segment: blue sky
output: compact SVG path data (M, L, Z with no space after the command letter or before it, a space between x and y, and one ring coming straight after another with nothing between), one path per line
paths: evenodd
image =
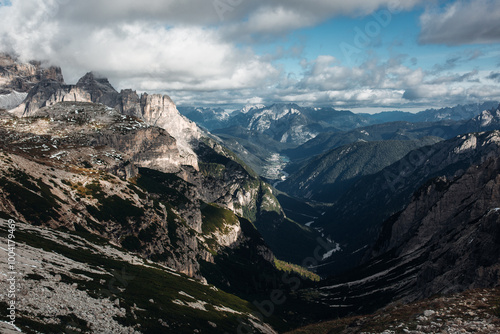
M74 83L87 71L95 71L108 77L117 89L132 88L138 91L167 93L179 105L214 106L236 108L245 104L295 102L303 105L330 106L358 111L399 110L415 110L500 99L500 0L462 0L458 1L420 0L352 0L348 2L328 0L147 0L72 1L68 0L0 0L0 51L15 53L24 60L37 59L62 67L67 83Z

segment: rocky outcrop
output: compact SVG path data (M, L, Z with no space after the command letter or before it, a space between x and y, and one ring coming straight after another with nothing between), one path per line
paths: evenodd
M92 145L106 145L126 154L137 165L141 167L150 168L172 173L177 171L181 168L181 164L178 158L179 154L175 139L164 130L160 128L152 127L148 127L124 134L118 133L102 133L95 136Z
M139 96L133 90L123 90L120 94L115 90L106 78L101 78L90 72L80 79L76 85L65 85L60 82L52 80L45 80L36 85L29 93L25 100L16 108L10 111L15 115L25 117L33 116L39 109L48 106L52 106L60 102L86 102L99 103L115 109L122 114L137 117L152 126L156 126L164 129L177 140L178 156L173 166L189 165L199 169L197 157L192 148L193 143L200 139L201 132L194 123L188 120L178 112L174 103L167 95L149 95L145 93Z
M198 332L217 332L224 329L237 331L238 326L244 326L253 333L276 334L271 326L251 314L247 301L219 290L214 286L198 282L163 265L149 261L100 239L81 233L77 235L68 231L54 230L14 221L16 241L23 242L22 247L15 247L17 273L8 273L3 269L8 267L7 248L0 248L0 262L2 274L14 280L16 285L14 301L16 309L15 327L6 322L0 322L0 333L30 333L35 326L38 331L51 332L125 333L132 334L155 332L165 333ZM7 234L8 221L0 218L0 231ZM0 287L4 291L8 291L11 280L1 279ZM9 300L5 292L3 302Z
M375 334L385 334L402 332L412 334L447 333L461 333L468 334L479 333L492 334L500 332L500 319L496 310L498 309L497 302L500 296L500 289L477 289L458 294L437 296L417 302L406 304L396 303L374 313L367 315L351 316L344 318L319 323L292 331L286 334L325 333L352 334L356 333Z
M101 77L92 72L89 72L81 78L79 80L74 88L78 90L86 93L88 97L90 102L103 104L110 107L115 107L118 103L120 98L119 94L113 87L109 82L107 78Z
M52 66L50 67L43 66L41 62L36 61L32 61L28 63L20 62L13 56L6 54L0 54L0 94L9 94L15 91L26 93L39 82L45 80L53 80L62 83L64 83L61 68Z
M140 166L177 174L185 180L195 183L199 187L202 200L208 203L218 203L238 214L254 220L258 211L260 181L237 162L237 158L212 140L204 136L198 127L179 113L173 101L167 95L151 94L146 93L139 95L134 91L129 89L117 92L107 80L91 72L82 77L75 85L66 85L54 80L45 80L36 85L30 92L22 104L10 112L15 115L25 117L38 116L48 116L53 119L57 117L51 109L60 112L59 103L66 103L62 109L75 107L70 116L78 122L86 122L93 119L82 118L84 114L76 115L80 103L97 103L111 108L123 115L143 121L143 125L147 125L154 128L137 130L130 138L130 133L116 129L111 133L92 134L93 142L111 147L128 155L132 162Z
M249 237L242 231L238 218L230 211L220 209L232 218L232 223L206 234L203 226L218 219L217 212L202 213L204 203L217 202L227 209L239 203L230 196L222 196L226 201L219 200L220 194L235 193L251 178L241 165L212 151L213 158L224 159L232 167L227 169L226 176L231 182L220 180L216 189L204 189L203 182L191 184L174 175L179 169L204 178L193 167L180 166L176 141L164 128L149 125L136 117L121 115L115 110L100 104L80 102L61 102L38 110L30 117L14 118L7 112L0 120L4 124L0 127L1 149L4 155L0 156L0 187L2 191L0 198L0 210L13 216L18 220L37 225L90 231L190 276L201 278L199 261L214 262L213 252L223 251L227 247L246 247ZM267 254L261 249L268 249L262 240L254 246L257 254ZM29 198L38 210L31 210L25 198ZM262 261L270 260L261 256Z
M46 106L50 106L60 102L64 101L66 96L70 93L71 87L53 80L43 80L30 90L25 100L18 106L14 109L10 111L13 114L20 117L28 117L32 115L40 109ZM82 97L78 96L78 100L86 100L87 96ZM71 100L75 101L76 97Z
M198 169L197 158L193 151L191 143L200 139L201 133L196 124L188 120L178 112L176 106L169 96L156 94L152 95L145 93L140 96L140 106L141 114L131 114L142 119L149 124L160 127L167 130L177 141L180 153L184 161L184 164L193 166L196 169ZM128 108L128 112L139 109L135 107L133 108Z

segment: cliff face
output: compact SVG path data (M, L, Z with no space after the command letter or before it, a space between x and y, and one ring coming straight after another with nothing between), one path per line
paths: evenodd
M15 91L20 92L27 93L34 85L43 80L48 79L62 83L63 81L62 70L58 67L45 67L39 62L34 61L27 63L19 62L16 58L6 54L0 54L0 94L9 94Z
M124 116L137 118L147 125L155 128L136 133L132 139L127 134L105 133L93 139L96 144L111 145L115 148L130 155L132 161L140 166L156 169L170 173L175 173L182 178L197 185L204 201L217 203L248 219L255 220L259 207L259 190L261 186L258 176L246 170L233 154L203 134L196 124L188 120L178 112L174 103L168 96L143 94L139 96L136 92L129 89L118 93L112 86L107 79L98 77L92 73L88 73L74 85L65 85L53 80L45 80L36 85L29 93L23 103L10 112L15 115L25 117L45 115L53 108L58 109L57 104L66 102L66 107L82 102L89 102L101 104L113 109ZM274 211L282 211L273 195L268 193L269 202L276 201Z
M385 221L377 242L364 258L364 263L349 273L326 281L321 289L320 301L353 312L372 311L393 302L409 302L439 294L448 294L476 288L491 288L500 286L500 154L498 150L500 132L494 131L489 133L471 134L447 143L449 151L438 160L446 166L446 160L453 161L458 165L440 170L439 176L431 177L415 191L406 205L398 212ZM437 156L428 160L422 167L431 169L431 165L438 161ZM470 160L461 160L460 155L469 155Z
M461 291L472 288L494 286L500 284L500 157L490 158L480 165L469 168L466 173L457 179L437 178L424 185L413 197L411 202L387 228L390 228L390 237L383 241L386 245L380 251L395 251L398 257L407 257L419 253L425 254L421 268L415 283L418 291L412 291L419 296L427 297L433 294Z
M465 134L430 146L426 146L408 153L405 157L375 174L362 177L350 187L327 213L318 219L317 226L324 228L326 234L330 233L343 248L344 252L335 254L328 260L337 261L330 266L326 265L320 268L330 273L344 271L361 264L378 237L385 221L405 208L410 202L413 194L430 179L442 176L448 179L452 179L461 175L472 165L480 165L488 158L500 155L500 140L497 132L482 132Z
M0 135L1 141L0 185L2 192L0 199L0 210L20 221L38 225L95 233L155 261L163 263L190 276L201 278L200 261L214 262L213 256L227 248L248 247L249 238L241 229L240 218L227 209L234 202L218 200L218 193L225 187L210 192L196 184L188 183L174 174L180 167L190 171L190 175L201 175L193 167L187 168L178 164L179 151L175 139L162 128L149 125L136 117L121 115L115 110L100 104L77 102L61 102L55 105L37 110L31 117L17 118L7 113L1 119ZM269 250L260 240L255 247L256 254L262 254L261 261L268 261ZM237 191L239 182L235 179L226 192ZM221 205L206 211L209 202L217 202Z
M99 103L118 110L121 114L137 117L150 125L159 127L164 129L176 139L179 152L176 163L166 169L170 170L176 166L189 165L198 170L198 162L192 148L192 143L201 137L201 132L196 125L179 114L174 103L168 96L143 94L139 96L133 90L125 90L119 93L114 89L107 79L98 77L92 73L88 73L74 85L66 85L59 81L48 79L37 84L29 93L25 100L17 107L11 111L14 115L25 117L33 116L41 108L54 105L60 102L86 102Z

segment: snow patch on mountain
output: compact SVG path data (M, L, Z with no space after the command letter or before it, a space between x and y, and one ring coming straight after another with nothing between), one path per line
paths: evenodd
M29 94L13 91L12 93L4 95L0 95L0 109L5 109L7 110L12 109L16 107L23 102L23 101L27 96Z
M245 114L252 110L262 109L266 107L265 105L261 104L257 104L255 105L248 105L241 109L240 112L244 114Z

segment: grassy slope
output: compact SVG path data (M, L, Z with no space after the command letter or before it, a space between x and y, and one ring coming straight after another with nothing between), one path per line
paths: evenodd
M148 333L157 333L166 330L157 322L160 318L167 322L176 333L191 333L196 329L203 329L203 333L220 333L226 331L232 332L238 327L240 315L216 311L211 305L228 307L239 312L248 313L256 309L251 304L235 296L199 283L183 275L175 274L171 272L153 264L149 267L137 265L98 253L92 245L94 242L106 245L107 241L92 235L85 235L94 241L88 241L87 247L70 248L71 234L59 240L49 239L32 230L20 229L15 233L17 242L41 249L47 252L55 252L75 261L94 267L104 268L107 272L125 272L130 279L125 285L117 283L121 288L110 292L106 285L100 284L101 280L109 281L109 274L104 275L81 271L77 272L93 279L89 281L71 280L67 283L78 283L78 289L86 291L90 295L97 298L103 298L120 299L120 306L127 310L127 317L119 320L123 324L141 324L141 331ZM32 333L36 330L44 332L60 332L65 328L56 328L28 319L33 317L20 313L16 322L26 333ZM206 307L208 311L199 310L175 304L171 301L176 300L192 302L190 298L179 294L180 290L195 298L210 303ZM143 311L134 311L139 319L134 319L130 311L134 304ZM7 235L6 226L2 225L0 229L0 234L3 238ZM217 329L208 325L208 321L217 324ZM155 302L151 303L152 298Z

